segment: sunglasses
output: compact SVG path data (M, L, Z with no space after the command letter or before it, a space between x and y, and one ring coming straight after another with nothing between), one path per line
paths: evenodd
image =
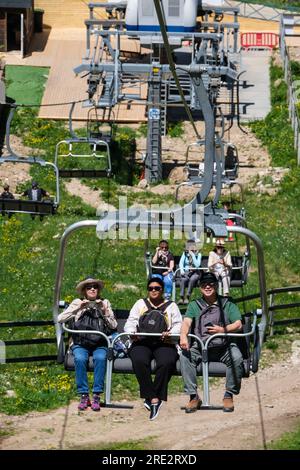
M201 286L199 287L204 288L208 287L212 288L215 287L216 284L214 283L204 283L199 285Z
M98 289L98 285L94 284L96 285L92 285L86 286L86 290L91 290L92 289L97 290Z
M160 291L163 289L159 286L149 286L148 289L148 291Z

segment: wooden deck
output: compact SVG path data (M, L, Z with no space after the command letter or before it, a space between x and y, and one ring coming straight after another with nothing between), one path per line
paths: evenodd
M5 55L6 64L11 65L21 65L40 66L51 67L42 102L43 105L48 105L54 103L61 103L70 102L87 99L87 77L81 78L75 75L73 69L82 63L82 59L85 55L86 51L86 32L85 28L70 28L66 29L58 28L45 29L43 33L36 34L27 57L23 59L16 53L10 53ZM131 102L130 104L124 103L117 106L113 110L114 117L116 122L146 122L145 107L139 103ZM40 108L39 117L47 119L68 119L70 106L65 105L63 106L49 106ZM82 108L82 104L77 104L73 114L73 119L81 121L86 120L89 108ZM128 52L138 53L140 47L137 41L125 40L122 44L122 48ZM143 85L143 96L147 97L147 86Z
M77 101L87 99L87 77L76 77L73 71L74 67L80 65L86 52L86 27L65 27L61 25L50 28L44 28L44 32L35 34L28 56L22 60L18 52L5 54L6 63L13 65L26 65L51 67L43 98L42 103L44 105ZM117 106L112 111L115 122L132 123L146 122L145 111L145 105L132 101L128 103L123 103ZM241 31L247 31L278 30L278 23L240 18ZM41 107L39 116L42 118L68 120L70 105ZM141 50L139 42L123 38L121 48L128 56L146 52L148 50ZM77 104L73 114L73 119L79 121L86 121L89 108L83 108L81 104ZM62 2L54 1L58 4L65 5L69 8L74 7L75 3L82 8L83 0L66 0ZM147 85L142 85L142 94L145 99L147 95ZM232 21L232 17L227 17L227 21ZM99 116L104 114L100 109ZM44 0L40 0L40 7ZM134 93L134 89L128 91ZM52 8L52 13L56 10Z

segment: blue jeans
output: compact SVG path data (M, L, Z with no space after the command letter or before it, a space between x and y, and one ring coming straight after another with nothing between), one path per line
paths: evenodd
M153 274L153 278L157 277L164 281L164 291L166 296L171 297L173 288L173 272L170 273L164 276L160 274Z
M89 350L79 345L72 345L71 348L74 356L75 366L75 371L77 390L78 394L88 394L89 390L87 372L87 368L89 357ZM93 356L94 372L93 393L99 393L103 392L106 369L107 347L97 347L91 354Z

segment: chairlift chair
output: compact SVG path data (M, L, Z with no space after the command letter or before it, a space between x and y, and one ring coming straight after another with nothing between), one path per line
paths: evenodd
M0 199L0 211L2 215L9 215L15 213L25 213L33 216L37 215L41 217L48 215L54 215L56 212L59 205L59 193L58 170L55 164L33 157L22 157L12 155L0 158L0 164L7 163L17 163L38 164L43 167L49 166L53 168L55 172L56 182L56 194L52 200L46 199L41 201L37 201L21 199Z
M55 154L55 163L59 171L59 177L66 178L87 178L110 177L112 172L111 163L110 148L108 142L102 139L87 135L87 137L81 137L76 134L73 129L73 118L72 118L76 103L73 102L70 109L69 116L69 130L71 137L57 143ZM69 167L60 167L61 159L64 159L67 163ZM92 160L92 163L87 165L84 163L84 159ZM102 164L104 160L104 166Z
M262 245L260 240L255 234L244 227L233 226L232 230L243 234L253 241L257 252L258 264L258 270L261 304L261 311L256 311L243 316L244 329L242 333L228 333L229 336L237 337L240 341L245 337L246 345L244 352L244 378L249 375L251 368L253 372L257 371L261 347L268 321L267 312L268 313L266 291L264 261ZM67 228L61 238L54 291L53 318L56 330L58 353L58 361L63 362L65 357L64 328L57 321L60 305L60 297L64 267L65 254L67 246L67 242L71 234L82 228L91 227L97 228L97 235L103 230L107 232L108 228L106 224L102 225L98 221L86 220L73 224ZM118 337L122 337L128 334L122 333L124 320L126 319L126 314L118 322L118 327L119 335L112 339L107 338L108 345L107 368L105 399L105 405L119 407L119 405L112 405L111 399L112 373L133 373L131 361L129 358L119 359L115 359L113 353L113 346ZM209 382L209 377L214 376L223 377L227 373L224 364L219 363L209 362L208 344L201 343L203 360L197 371L198 375L202 375L203 379L203 402L202 409L220 409L221 407L210 404ZM180 372L178 362L175 373L177 376ZM257 324L258 314L262 318L258 326ZM255 338L249 344L249 338ZM120 227L120 217L117 225ZM150 223L145 219L145 224ZM224 336L224 332L218 335ZM152 364L154 368L156 364Z
M215 136L214 143L214 158L213 165L212 184L216 189L217 193L220 193L222 187L226 185L230 186L237 184L242 192L242 185L237 181L238 171L238 156L236 147L232 144L220 139L218 136ZM178 196L181 186L200 186L204 185L206 180L205 167L205 162L197 160L192 162L190 157L192 148L205 149L205 140L200 140L187 145L185 164L185 171L187 175L187 180L179 184L176 189L175 196L175 200L178 201Z
M221 161L222 171L222 182L226 184L227 180L235 180L238 175L238 154L236 146L234 144L221 140L217 145L216 141L215 146L216 151L219 151L219 157ZM199 162L199 159L195 162L190 161L191 150L196 147L200 148L205 146L205 140L199 140L188 145L186 152L185 169L189 181L197 181L199 182L204 179L204 162ZM216 176L216 161L214 164L214 179Z
M87 137L90 139L94 139L104 141L110 146L113 139L113 129L114 119L111 119L110 114L114 112L111 109L109 112L109 116L101 121L100 120L98 115L97 108L92 108L88 111L87 130ZM94 112L94 117L93 115Z
M251 258L250 253L250 246L249 239L246 238L247 248L243 255L231 255L232 265L230 276L230 288L240 288L247 284L248 277L250 266L250 262ZM175 264L173 281L172 300L176 301L176 287L179 287L180 283L180 271L179 264L181 255L174 255L174 260ZM148 279L151 278L153 269L158 270L165 271L166 268L162 267L162 268L153 265L152 262L153 255L150 251L146 251L145 256L145 260L146 274ZM193 268L191 269L201 273L207 271L208 271L208 255L201 255L201 264L199 268Z
M68 178L87 178L110 177L112 172L111 165L110 149L107 141L89 138L76 138L59 141L56 146L55 157L55 164L58 168L59 173L59 177ZM93 161L93 165L89 165L89 168L74 168L61 167L60 163L62 158L73 166L76 160L75 166L80 166L80 161L85 161L81 159L89 159ZM105 165L105 168L97 168L97 164L104 161ZM105 154L99 150L105 148Z
M6 125L6 146L8 154L0 158L0 164L9 163L17 164L19 163L32 165L37 164L43 167L49 166L55 171L56 187L56 193L53 199L50 200L34 201L22 199L0 199L0 213L3 215L17 213L25 213L33 216L38 215L42 218L43 216L55 214L59 205L59 186L58 169L55 164L33 156L20 156L13 150L10 144L10 130L11 124L16 108L17 107L12 107L9 114Z

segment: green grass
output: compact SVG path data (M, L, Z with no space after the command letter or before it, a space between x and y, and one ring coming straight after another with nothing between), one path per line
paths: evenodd
M293 144L293 130L289 124L288 115L288 108L286 103L287 89L287 85L283 80L284 77L282 68L272 64L270 69L271 83L271 101L272 107L271 111L263 121L256 121L250 124L251 128L257 136L268 149L274 166L293 167L296 163L296 153ZM275 87L274 82L279 79L282 79L282 81L279 86Z
M77 447L76 446L76 450L108 450L112 451L125 450L148 450L153 448L153 443L154 437L138 440L131 440L120 442L114 442L108 443L101 445L102 444L97 444L93 446L89 446ZM75 448L70 448L74 450Z
M40 104L43 96L45 84L47 80L49 71L48 67L15 66L14 66L8 64L5 68L5 74L7 86L6 92L8 97L17 103L27 105L29 104L36 105Z
M293 432L289 432L284 434L279 440L275 441L271 441L268 445L268 449L277 450L300 450L300 425L298 425L297 429Z
M265 249L265 258L267 269L268 288L299 283L298 268L295 261L300 255L297 228L300 224L300 169L297 165L296 153L293 146L293 132L288 119L288 109L286 101L286 85L283 81L278 87L273 86L275 81L283 78L283 70L279 67L271 64L271 98L272 108L265 120L252 123L250 127L269 151L274 166L290 167L290 172L284 177L277 195L273 197L247 193L247 213L249 221L261 238ZM291 311L290 315L295 317L295 311ZM287 312L283 312L284 317L288 316ZM293 296L289 296L289 301L292 301Z

